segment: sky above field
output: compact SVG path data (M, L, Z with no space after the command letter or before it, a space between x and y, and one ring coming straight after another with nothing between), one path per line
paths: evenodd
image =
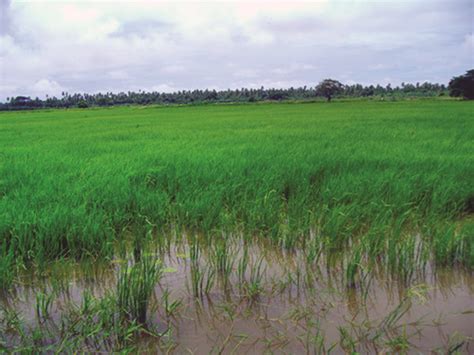
M331 1L296 1L286 2L264 1L245 2L229 1L199 2L125 1L21 1L0 0L0 100L16 95L53 96L61 93L140 90L168 92L185 89L206 88L210 89L313 86L324 78L331 77L346 83L397 85L403 82L432 82L447 83L451 77L474 67L473 2L462 0L365 1L361 0Z

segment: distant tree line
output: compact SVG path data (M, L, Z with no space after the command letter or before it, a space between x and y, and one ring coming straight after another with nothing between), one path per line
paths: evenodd
M206 90L179 91L171 93L149 92L145 91L112 93L112 92L92 94L70 94L64 91L60 97L46 97L46 99L32 98L24 96L19 96L7 99L6 103L0 103L0 110L13 110L47 108L66 108L75 107L84 108L96 106L130 105L135 104L140 105L159 104L163 105L172 104L236 103L267 101L298 100L306 100L325 97L330 100L326 92L322 89L321 84L313 88L309 87L278 89L270 88L250 89ZM409 84L403 83L399 86L393 87L390 84L386 86L376 85L365 86L360 84L346 85L341 85L334 96L350 98L363 97L430 97L446 95L449 90L444 84L423 83Z

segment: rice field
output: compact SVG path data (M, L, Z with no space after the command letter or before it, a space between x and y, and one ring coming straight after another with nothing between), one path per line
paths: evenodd
M0 351L147 351L207 353L257 352L324 353L409 352L468 353L473 351L474 239L474 103L465 101L443 100L410 100L389 102L367 101L190 106L140 106L0 113Z

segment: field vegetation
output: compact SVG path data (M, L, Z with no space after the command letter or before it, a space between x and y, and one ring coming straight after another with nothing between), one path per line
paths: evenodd
M183 107L144 106L12 112L0 113L0 284L5 293L0 319L5 334L0 340L0 348L32 350L116 350L150 345L143 337L160 339L162 349L176 349L179 312L185 312L188 297L194 300L193 309L209 309L211 301L221 303L214 315L232 328L216 341L215 352L236 349L248 339L231 334L243 302L254 308L272 295L304 291L305 297L284 319L304 332L294 337L304 350L325 353L333 351L405 351L413 346L405 325L400 324L415 299L424 299L428 284L437 285L439 272L457 273L471 293L474 262L474 175L472 102L449 100L409 100L392 102L368 101L191 106ZM337 299L352 299L366 306L375 289L399 285L399 300L375 322L339 323L336 336L325 337L321 321L310 318L315 306L322 312L331 308L323 293L332 289ZM92 277L94 287L80 286L80 296L66 308L58 305L59 295L69 289L63 278L84 281L83 264L99 264L108 277ZM27 285L37 290L34 322L22 319L14 301ZM457 333L447 337L440 351L466 349L472 340ZM177 297L169 275L188 274L186 296ZM267 351L294 344L281 338L281 330L263 342ZM57 276L58 265L75 265L67 276ZM95 289L104 278L110 281L105 292ZM313 305L316 293L322 302Z

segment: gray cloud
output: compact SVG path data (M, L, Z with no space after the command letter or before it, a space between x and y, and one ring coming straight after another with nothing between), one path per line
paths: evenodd
M462 0L430 1L331 1L279 3L271 7L266 3L208 3L52 2L21 2L1 0L0 49L0 100L13 95L58 95L61 91L78 92L145 90L169 91L183 89L206 88L265 87L313 86L323 78L332 77L347 82L394 84L427 80L446 83L451 77L473 67L472 2Z
M115 31L112 36L124 37L131 36L137 36L142 37L151 35L157 32L165 32L163 31L171 32L172 28L172 24L163 21L157 20L135 20L133 21L128 21L121 24L119 30Z
M11 0L0 0L0 35L5 35L9 33L10 32L11 22L11 17L10 10Z

